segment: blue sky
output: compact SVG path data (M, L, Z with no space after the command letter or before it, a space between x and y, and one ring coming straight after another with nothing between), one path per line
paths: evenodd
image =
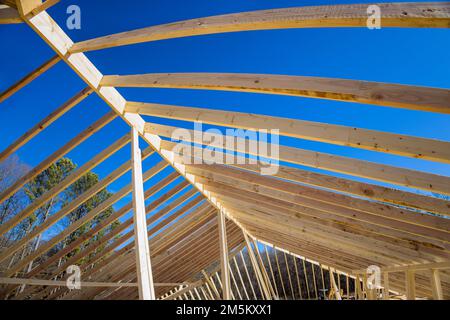
M339 29L303 29L248 32L221 34L166 40L86 53L103 74L128 74L162 72L223 72L280 74L342 78L450 88L450 31L441 29L393 29L369 30L365 28L343 28ZM127 100L153 102L227 110L241 111L366 128L450 141L450 116L446 115L315 99L246 93L190 90L124 88L119 90ZM126 2L113 0L79 1L62 1L48 11L75 42L118 32L191 18L253 10L322 4L371 3L365 0L345 1L256 0L252 1L206 0L161 0L145 1L135 0ZM32 126L86 85L63 62L54 67L0 106L0 150L5 148ZM2 58L0 62L0 89L2 91L55 54L27 25L0 25L0 37L2 41ZM94 95L93 94L16 153L21 160L33 167L108 111L109 107ZM281 137L280 144L337 154L450 176L449 166L425 161ZM82 164L128 131L129 127L118 118L69 154L78 164ZM125 148L94 170L102 178L129 158L129 148ZM67 18L66 9L72 3L81 7L81 30L67 30L65 22ZM128 174L110 187L115 192L131 180ZM153 157L144 163L145 170L158 161L158 157ZM192 128L188 123L160 120L164 124L175 124ZM147 183L148 187L165 174Z

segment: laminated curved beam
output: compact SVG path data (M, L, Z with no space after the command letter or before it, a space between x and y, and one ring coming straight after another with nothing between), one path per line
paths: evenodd
M385 83L329 78L280 75L258 74L216 73L161 73L155 74L125 75L121 76L117 75L104 76L99 85L107 87L129 87L162 88L193 89L261 93L316 98L349 102L362 103L381 106L434 112L450 114L450 90L445 89Z
M124 111L143 115L187 121L199 121L204 123L222 126L252 130L279 130L280 135L302 139L381 152L403 156L445 163L450 163L450 146L449 142L365 129L308 121L254 114L210 109L195 108L146 103L128 102Z
M60 61L60 57L56 55L34 70L19 81L10 87L0 94L0 103L1 103L10 97L42 74L44 73Z
M84 41L74 44L70 51L75 53L159 40L202 35L246 31L281 29L309 28L350 27L367 27L368 13L369 4L352 4L345 5L297 7L246 12L208 17L188 20L148 27L131 31L114 34ZM381 27L422 28L450 28L450 2L424 3L377 3L381 11Z

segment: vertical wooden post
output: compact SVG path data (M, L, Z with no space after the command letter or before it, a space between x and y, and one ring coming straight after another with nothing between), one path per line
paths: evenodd
M251 279L249 273L248 268L245 261L242 251L241 250L240 255L242 262L243 265L252 291L254 299L257 300L257 296Z
M213 279L214 278L212 274L209 278L211 280L211 284L215 293L216 293L218 301L219 299L220 301L220 295L216 285L215 284L213 280Z
M239 298L239 300L242 300L242 296L240 291L239 290L234 274L231 268L231 265L229 265L229 273L231 277L231 279L233 283L236 290L237 294Z
M221 266L221 273L223 293L223 300L231 300L231 287L229 271L228 265L229 267L228 250L227 242L226 225L225 216L223 212L219 209L218 214L219 241L220 246Z
M315 270L315 266L314 264L310 264L312 272L313 281L315 296L316 300L318 300L318 294L316 278L315 272L314 268Z
M406 271L406 296L407 300L415 300L416 297L415 292L415 272L411 270L407 270L409 271Z
M135 243L136 261L139 295L139 300L155 300L155 296L151 266L148 236L145 209L143 184L141 151L139 147L139 138L137 130L133 127L132 132L132 155L131 159L132 165L132 175L133 199L134 223Z
M322 290L324 297L325 300L326 294L325 282L323 268L322 264L319 264L320 269L321 273L322 286Z
M210 297L211 297L211 300L215 300L216 298L211 289L210 285L207 283L205 284L207 285L205 285Z
M440 277L439 270L435 269L431 269L431 282L433 297L433 299L438 300L443 300L443 295Z

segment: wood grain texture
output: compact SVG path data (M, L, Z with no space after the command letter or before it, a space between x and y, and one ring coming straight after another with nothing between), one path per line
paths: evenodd
M259 74L217 73L159 73L161 74L117 75L104 76L101 81L101 86L112 87L176 88L187 89L212 90L259 93L305 97L360 103L397 108L436 112L450 114L450 90L443 89L384 83L342 79L298 76Z

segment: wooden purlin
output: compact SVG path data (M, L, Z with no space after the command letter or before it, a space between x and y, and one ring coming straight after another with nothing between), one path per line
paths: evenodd
M82 90L59 107L51 113L23 135L3 151L0 154L0 161L2 161L11 155L37 135L52 123L71 109L87 97L92 93L92 89L88 87Z

